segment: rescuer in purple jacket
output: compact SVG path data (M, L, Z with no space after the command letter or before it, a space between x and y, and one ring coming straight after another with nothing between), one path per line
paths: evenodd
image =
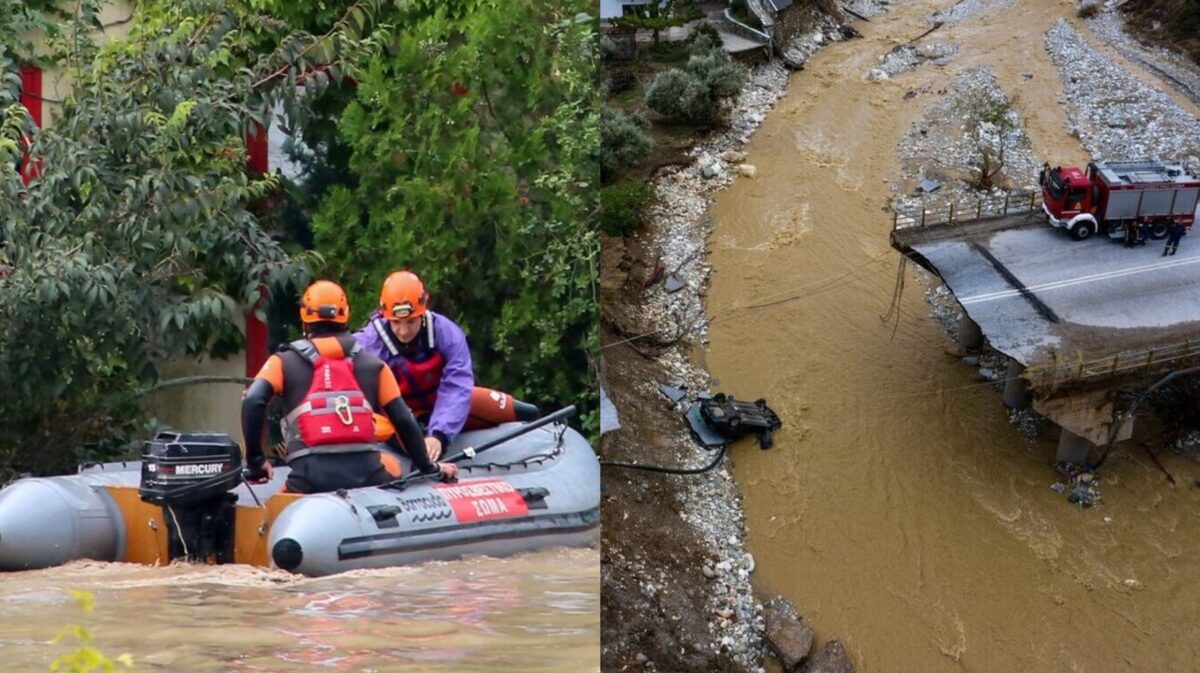
M377 356L391 368L400 386L402 397L417 419L425 425L425 444L431 460L437 460L446 448L463 430L493 426L505 422L536 419L540 414L535 406L515 400L511 394L475 386L470 350L463 330L447 317L428 309L429 297L421 280L410 271L396 271L388 277L381 290L379 310L373 313L367 325L355 334L355 338L365 351ZM387 420L376 417L377 438L384 441L391 440L395 434Z

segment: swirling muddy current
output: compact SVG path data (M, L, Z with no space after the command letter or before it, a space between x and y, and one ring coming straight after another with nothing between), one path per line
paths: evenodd
M82 626L92 635L92 645L112 660L128 652L138 671L205 673L308 671L395 673L410 671L535 671L545 673L599 671L599 566L597 549L548 551L507 559L478 558L403 568L353 572L313 579L243 566L186 566L153 567L85 562L52 569L0 575L0 668L7 671L46 671L56 658L77 650L81 645L73 633L56 643L49 642L66 627ZM84 613L70 592L91 593L95 609Z
M1031 0L993 3L995 8L942 26L927 39L954 43L959 51L944 65L927 64L887 80L866 77L882 56L931 27L927 17L956 3L913 0L857 26L864 38L827 46L791 77L789 90L747 145L747 162L757 166L756 179L740 179L716 198L711 253L714 275L706 306L713 323L704 359L722 391L750 399L764 396L785 421L771 451L738 444L733 468L743 495L759 589L791 598L822 638L840 637L861 672L1196 670L1200 663L1200 487L1200 466L1166 452L1159 458L1177 482L1172 486L1144 449L1162 449L1147 422L1112 455L1101 474L1103 504L1081 510L1052 489L1055 433L1031 444L1014 429L994 387L971 379L972 369L944 351L953 346L924 302L921 282L907 271L897 321L885 322L896 287L898 255L889 251L890 216L884 209L895 190L912 192L900 177L897 143L958 70L989 66L1020 115L1035 156L1055 163L1079 163L1088 157L1071 127L1058 70L1043 47L1044 34L1060 16L1073 19L1074 2Z

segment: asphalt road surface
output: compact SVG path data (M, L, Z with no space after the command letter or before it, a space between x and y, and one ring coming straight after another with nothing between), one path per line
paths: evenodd
M1161 333L1164 344L1181 341L1180 333L1200 338L1200 329L1188 330L1189 324L1200 321L1200 239L1200 231L1184 237L1176 255L1163 257L1165 241L1148 241L1146 245L1126 249L1121 242L1098 236L1083 242L1073 241L1065 232L1043 225L987 234L975 238L947 240L914 246L936 269L972 319L979 325L993 347L1026 365L1045 360L1046 347L1054 346L1060 353L1109 351L1115 353L1129 346L1130 335L1137 334L1143 347L1146 334Z

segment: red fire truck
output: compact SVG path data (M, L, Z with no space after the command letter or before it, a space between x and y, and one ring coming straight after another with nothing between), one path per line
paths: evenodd
M1100 231L1112 238L1122 238L1126 224L1148 225L1151 238L1160 239L1167 235L1172 224L1177 223L1190 227L1194 220L1200 189L1200 181L1177 163L1145 161L1141 162L1091 162L1085 172L1075 167L1043 167L1040 179L1043 197L1043 208L1052 226L1064 228L1077 240L1085 240Z

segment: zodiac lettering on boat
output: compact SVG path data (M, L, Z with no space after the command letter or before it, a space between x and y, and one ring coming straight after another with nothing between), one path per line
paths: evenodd
M435 487L438 493L448 501L453 509L456 519L461 523L524 516L528 515L528 508L523 497L510 483L500 479L486 479L460 484L440 484Z
M423 495L419 498L401 498L400 503L401 508L404 512L411 513L427 513L431 511L445 511L445 517L435 517L438 518L445 518L450 516L450 506L445 500L435 493L432 493L427 495Z

